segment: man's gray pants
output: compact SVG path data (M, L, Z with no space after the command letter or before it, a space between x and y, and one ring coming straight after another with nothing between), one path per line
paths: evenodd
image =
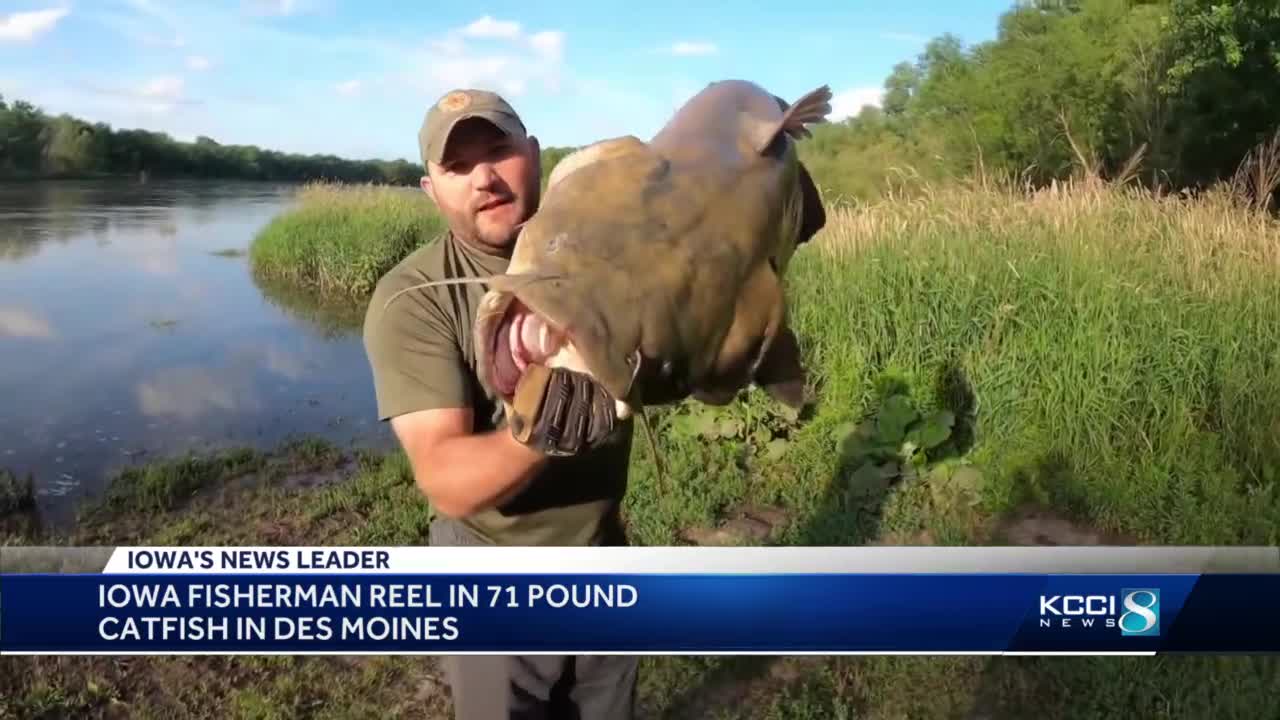
M469 655L443 657L442 661L451 690L456 720L632 720L634 711L638 659L634 656L490 656ZM479 545L465 528L447 518L436 517L430 526L431 546Z

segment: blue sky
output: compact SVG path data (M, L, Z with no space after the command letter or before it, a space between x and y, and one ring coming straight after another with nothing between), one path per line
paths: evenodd
M140 127L167 132L184 141L203 134L225 143L245 143L294 152L325 152L353 158L417 158L416 131L427 106L446 90L460 85L503 91L544 145L578 145L621 134L650 137L678 105L710 81L732 77L753 80L788 100L826 83L834 90L836 116L855 113L863 102L876 102L884 79L897 61L914 59L929 38L952 31L967 44L992 38L998 17L1013 0L850 2L794 0L747 10L744 0L712 6L686 0L603 2L360 2L356 0L230 0L200 3L184 0L0 0L0 95L30 100L52 113L65 112L118 127Z

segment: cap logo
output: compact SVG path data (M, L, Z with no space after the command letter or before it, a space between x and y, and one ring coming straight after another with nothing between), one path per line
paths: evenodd
M439 109L445 112L456 112L465 108L471 103L471 99L469 95L462 91L456 91L450 93L440 100L438 104Z

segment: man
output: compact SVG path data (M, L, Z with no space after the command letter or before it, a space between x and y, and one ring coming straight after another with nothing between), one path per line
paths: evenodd
M409 255L381 279L371 299L365 320L364 341L373 374L380 419L388 421L410 462L417 486L436 510L429 534L431 545L614 545L626 543L619 510L626 488L632 437L632 423L618 423L604 439L569 437L569 428L590 426L576 421L599 405L599 386L575 384L565 371L539 376L561 386L547 389L545 397L567 398L567 416L535 424L532 436L519 441L506 426L502 402L485 391L479 382L471 329L484 285L442 285L406 292L384 309L388 297L412 285L446 278L487 276L504 272L520 225L536 211L540 196L540 148L509 104L495 93L455 89L430 108L418 134L425 174L420 185L449 225L446 234ZM631 718L637 663L630 657L464 657L449 658L446 663L457 718L464 720L520 718ZM540 449L551 444L571 452L553 456Z

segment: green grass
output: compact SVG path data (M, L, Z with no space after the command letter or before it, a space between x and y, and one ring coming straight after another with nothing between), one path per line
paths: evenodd
M190 454L180 458L127 468L115 478L109 488L105 505L107 509L114 511L124 510L148 512L168 511L194 493L222 480L240 476L261 468L264 461L261 455L250 449L237 449L206 457Z
M249 249L249 259L254 273L264 278L289 281L329 295L367 296L384 273L412 250L433 239L445 227L429 201L420 191L371 185L361 186L314 183L308 185L299 193L295 206L271 221L255 238Z
M1216 194L1189 203L1091 184L1029 196L997 189L956 186L833 212L827 230L799 254L788 279L792 318L812 375L817 403L799 419L782 412L757 390L723 410L689 406L652 412L669 483L661 487L646 443L638 437L625 513L637 544L672 545L685 527L713 524L741 502L775 504L791 515L776 543L848 545L905 542L976 544L1001 542L1002 523L1021 508L1041 506L1084 525L1150 544L1278 544L1280 532L1280 227ZM819 658L808 661L720 657L644 658L640 697L645 717L786 718L1254 718L1280 694L1280 660L1265 657L1053 658ZM325 445L299 441L275 457L226 455L205 464L188 459L122 478L114 510L82 525L75 540L92 544L424 544L430 515L401 453L344 460ZM0 716L106 716L113 698L143 717L351 717L424 713L441 701L439 690L416 695L419 679L436 671L428 658L399 664L367 659L343 668L322 659L136 659L128 674L116 676L105 661L10 659L0 671ZM902 453L907 438L926 449Z
M83 511L73 541L83 544L129 542L156 544L211 544L232 545L262 543L304 544L323 539L323 544L415 544L424 542L431 511L414 489L406 460L401 452L380 456L363 452L350 456L323 439L308 436L289 440L268 454L239 447L204 456L190 455L125 469L114 478L102 502Z
M681 524L709 521L718 510L744 496L785 505L808 520L791 529L786 541L810 544L862 542L884 531L907 536L926 529L939 542L972 542L975 520L1001 516L1032 502L1100 527L1152 543L1280 543L1280 230L1273 221L1243 214L1218 197L1188 204L1109 189L1079 189L1027 199L1012 194L955 188L919 199L835 212L824 235L798 255L788 280L794 322L819 397L812 417L794 428L769 416L758 390L743 404L709 415L740 420L741 432L709 443L689 432L663 433L663 453L676 477L699 477L661 495L647 463L639 464L630 506L642 543L667 544ZM964 461L977 467L982 477L965 488L931 486L927 480L897 484L873 512L850 496L848 482L860 461L838 452L852 424L875 416L887 382L907 391L924 413L947 408L969 416ZM764 450L775 434L788 437L785 454L769 461ZM965 510L945 500L959 491Z

